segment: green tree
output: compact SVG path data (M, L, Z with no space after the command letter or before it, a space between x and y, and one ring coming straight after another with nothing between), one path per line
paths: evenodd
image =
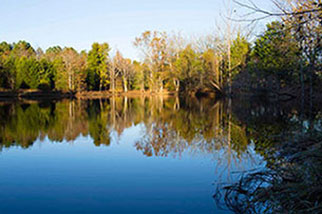
M49 78L50 78L50 88L53 89L60 89L64 87L62 86L61 86L58 79L60 75L57 75L64 71L64 66L62 58L60 57L63 49L59 46L54 46L48 48L45 53L44 58L48 63L48 70L47 70Z
M245 37L241 36L239 32L235 40L233 40L231 48L231 59L232 79L236 75L246 67L247 60L250 50L250 44Z
M31 45L31 44L25 41L19 41L18 43L14 43L13 46L12 54L16 57L21 57L23 56L28 57L35 56L36 54L36 52Z
M290 83L294 78L295 72L299 67L300 58L299 57L299 49L298 45L290 31L284 30L285 29L282 23L276 21L267 25L267 29L262 36L259 37L255 42L254 47L251 54L251 69L255 71L255 78L266 78L270 75L276 78L279 86L283 83Z
M179 57L177 59L174 64L176 71L177 78L179 78L181 83L182 86L183 84L184 89L188 91L197 89L200 85L200 73L203 72L201 59L199 54L194 51L191 45L188 45L184 50L179 53Z
M54 76L55 72L53 63L52 63L48 60L46 58L42 57L39 61L39 77L39 84L38 88L41 89L47 90L54 89L55 85L54 84Z
M133 61L133 65L134 75L132 86L133 84L133 89L139 90L143 92L148 85L146 79L146 66L137 61Z
M39 77L40 71L40 64L34 57L30 58L28 58L22 57L22 68L18 68L17 66L17 70L20 69L20 73L23 73L24 80L23 81L29 88L33 89L37 89L40 82L40 75Z
M108 82L108 58L110 49L108 44L106 43L101 44L97 43L93 43L92 48L89 53L88 56L87 60L88 66L88 78L89 88L92 89L97 89L97 87L100 91L107 86ZM98 88L97 85L97 81L98 83Z

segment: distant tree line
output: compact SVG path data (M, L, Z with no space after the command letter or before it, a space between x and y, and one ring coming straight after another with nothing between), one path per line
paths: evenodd
M205 48L195 43L185 41L182 37L169 36L163 32L153 32L147 31L135 40L134 45L144 53L144 60L140 62L124 58L118 50L112 57L110 53L110 46L106 43L93 43L91 50L78 52L70 47L63 48L59 46L50 47L45 51L39 48L35 50L30 43L23 41L11 44L4 42L0 43L0 88L9 90L30 89L71 91L99 91L103 90L122 91L134 90L159 92L168 91L185 91L209 88L221 89L227 78L227 68L225 54L221 49L222 43L214 44L212 48ZM236 65L244 65L248 54L250 45L244 37L238 35L232 48L235 57Z
M71 91L95 91L108 90L113 92L133 90L157 92L170 91L185 92L203 90L211 90L224 91L231 79L236 82L243 83L251 81L249 85L273 90L280 90L288 86L301 85L304 94L304 85L310 86L312 91L313 86L318 84L321 78L322 56L321 28L322 17L321 13L322 3L318 4L314 1L297 1L297 4L291 4L289 11L281 20L269 23L266 30L251 44L246 37L239 33L229 36L229 40L214 35L210 35L196 41L189 41L179 35L155 31L147 31L135 38L134 45L142 54L142 62L126 59L118 50L111 56L111 47L106 43L93 43L91 50L79 52L72 48L55 46L49 48L45 51L39 48L35 50L30 43L23 41L11 44L4 42L0 43L0 88L9 90L32 89ZM245 79L237 77L246 72L249 76Z

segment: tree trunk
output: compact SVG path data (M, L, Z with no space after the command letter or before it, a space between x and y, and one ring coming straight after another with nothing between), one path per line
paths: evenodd
M174 107L174 111L175 109L176 111L180 109L180 101L178 96L176 96Z
M100 79L99 84L99 91L103 90L102 89L103 81L104 80Z
M313 106L313 76L312 78L313 74L313 70L314 70L313 66L310 66L309 75L309 115L311 119L311 117Z
M70 74L68 76L68 80L69 90L72 90L72 78Z
M141 85L140 88L141 92L144 92L145 91L144 78L143 71L142 73Z
M149 82L150 92L153 92L154 91L153 84L154 86L153 81L153 75L151 71L150 74L150 78Z
M145 90L144 87L144 81L142 79L141 88L140 86L141 89L142 94Z
M175 89L175 90L178 94L180 86L180 81L179 80L175 78L173 81L174 81Z
M123 75L123 82L124 92L127 92L128 91L127 84L127 80Z
M302 110L304 110L304 102L305 96L304 81L304 75L303 66L303 62L301 62L300 65L300 78L301 92L301 111L303 112Z
M113 78L115 77L111 78L111 90L114 95L115 89L115 78Z
M162 79L159 79L160 89L159 88L161 94L162 92L163 94L163 83Z

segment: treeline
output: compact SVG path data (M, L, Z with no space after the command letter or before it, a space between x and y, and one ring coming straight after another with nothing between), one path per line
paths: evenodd
M36 50L26 41L10 44L3 41L0 45L0 88L11 90L26 89L58 90L63 91L99 91L103 90L118 91L125 91L132 90L160 92L165 91L186 91L202 89L212 89L221 90L227 79L227 58L223 50L224 43L210 44L210 41L188 42L181 36L169 36L165 33L147 31L135 40L134 45L144 53L144 60L140 62L124 58L119 50L111 57L109 44L94 43L90 51L84 51L78 52L74 49L69 47L62 48L58 46L51 47L44 51L40 47ZM233 60L236 66L244 65L249 48L249 44L244 37L238 35L232 46Z
M10 44L3 41L0 45L0 88L12 90L25 89L34 89L72 91L93 91L109 90L113 92L133 90L157 92L170 91L178 91L194 92L211 90L225 92L231 85L241 88L256 89L260 88L270 90L280 91L295 85L300 85L302 96L308 85L312 94L314 86L318 86L321 81L322 59L322 43L321 39L322 27L322 4L318 4L314 1L299 1L297 5L289 4L290 11L281 19L268 24L266 30L251 44L246 37L239 33L229 32L224 36L209 35L193 41L185 39L181 35L155 31L146 31L136 38L133 45L141 51L142 57L141 62L131 60L123 57L118 50L112 57L110 46L106 43L93 43L91 50L78 52L74 49L69 47L62 48L58 46L51 47L44 51L40 47L36 50L26 41Z

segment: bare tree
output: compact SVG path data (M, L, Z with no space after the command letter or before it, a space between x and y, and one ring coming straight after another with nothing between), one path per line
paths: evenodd
M143 54L146 64L148 65L151 72L150 75L150 90L158 91L162 93L163 89L163 83L165 76L166 66L168 63L169 58L168 57L167 46L168 48L168 37L165 32L161 32L155 31L153 32L149 31L145 31L141 36L136 38L134 44L136 47L140 49Z
M119 51L117 51L115 56L114 59L114 65L112 75L113 73L113 85L115 85L115 78L120 75L122 78L124 92L128 92L128 88L129 80L132 74L134 69L133 67L130 59L127 59L123 58L123 57Z

